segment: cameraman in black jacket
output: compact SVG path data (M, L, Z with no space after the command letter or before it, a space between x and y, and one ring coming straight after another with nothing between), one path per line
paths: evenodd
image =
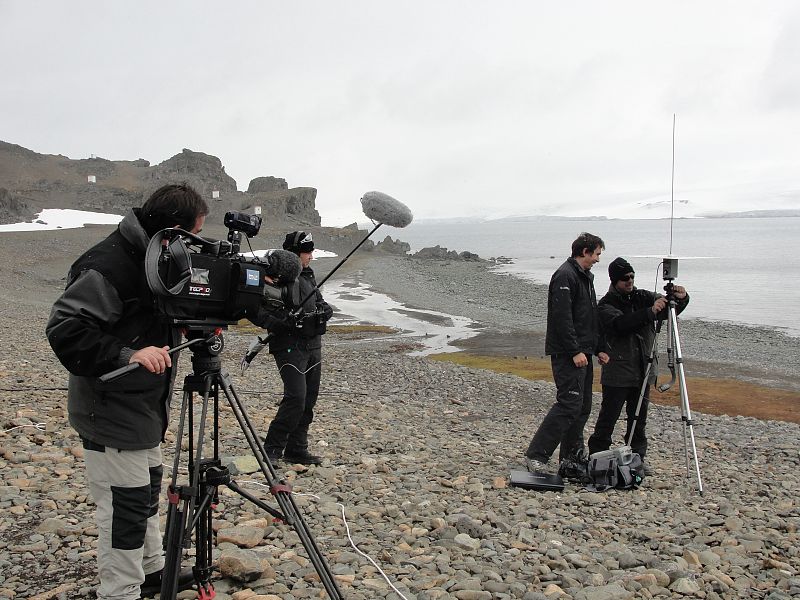
M321 380L322 343L321 337L333 312L318 289L313 272L309 265L313 257L314 244L311 234L303 231L287 233L282 249L293 252L299 256L302 268L298 281L298 289L292 294L298 303L308 297L302 307L290 307L282 320L270 319L265 325L272 335L269 342L269 352L273 354L284 385L284 395L277 412L268 429L264 444L267 455L272 463L282 458L289 462L305 464L321 464L321 458L308 451L308 431L313 418Z
M82 440L88 487L95 503L98 534L97 560L100 582L97 599L132 600L159 590L164 559L159 526L158 506L162 474L161 442L167 427L170 395L175 376L174 359L166 351L180 340L174 329L157 312L145 276L145 251L151 237L162 229L176 227L198 234L209 209L200 195L186 184L161 186L141 207L128 212L115 231L77 259L70 269L65 291L54 304L45 332L56 355L69 372L68 403L69 421ZM101 383L98 376L130 363L138 363L143 367L116 381ZM182 590L194 580L191 572L183 572L178 583Z
M643 461L647 451L647 440L645 431L650 388L656 381L656 356L649 376L638 419L636 417L636 410L647 364L655 337L655 324L668 316L667 299L660 294L634 287L635 270L624 258L618 257L609 264L608 271L611 282L608 293L598 303L598 311L609 361L602 369L601 379L603 398L594 431L588 442L590 454L610 448L615 425L621 413L622 407L626 404L627 424L625 439L629 439L631 427L636 423L631 443L632 450L640 455ZM680 314L686 307L690 298L683 286L674 286L676 313ZM651 474L649 466L645 462L645 474Z

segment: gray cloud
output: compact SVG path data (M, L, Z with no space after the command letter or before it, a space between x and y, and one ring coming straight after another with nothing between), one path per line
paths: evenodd
M357 1L288 3L246 1L221 5L213 2L127 3L6 0L0 3L0 52L15 59L4 62L4 93L0 97L0 138L42 152L160 162L185 147L218 155L241 189L256 175L278 175L293 184L318 187L318 207L328 222L350 222L359 217L357 198L368 189L382 189L408 202L419 217L464 214L532 214L555 210L574 213L588 205L648 201L669 187L672 113L678 113L677 182L685 190L715 190L707 196L763 207L759 189L773 190L773 198L796 198L798 165L800 24L793 2L738 2L735 8L720 0L700 4L683 1L657 6L634 2L551 4L512 1L498 3Z

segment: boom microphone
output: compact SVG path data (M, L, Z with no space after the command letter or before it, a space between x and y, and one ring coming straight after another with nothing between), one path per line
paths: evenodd
M412 222L413 216L409 208L399 201L384 193L376 191L365 192L361 199L362 209L365 215L376 223L373 229L326 275L308 295L299 302L298 306L302 306L376 231L383 224L399 228L405 227ZM242 374L248 368L251 362L263 348L267 346L272 334L263 337L257 336L253 339L247 352L241 360L241 368ZM285 269L286 273L282 277L282 281L287 281L286 277L290 276L288 261L275 256L276 269ZM282 252L278 250L271 250L267 255L272 266L272 254ZM300 271L298 258L297 272L292 279L298 276ZM283 251L284 254L290 254L295 258L294 254Z
M413 216L409 208L402 203L388 195L377 191L371 191L364 194L361 200L363 213L369 218L376 222L394 227L401 228L405 227L412 222Z
M298 256L292 252L280 249L273 249L267 251L265 258L268 265L266 269L266 275L279 283L287 283L295 280L300 275L302 268L300 260Z

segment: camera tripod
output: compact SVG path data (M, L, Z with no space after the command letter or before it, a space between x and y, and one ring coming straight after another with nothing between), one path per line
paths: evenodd
M667 323L667 349L668 367L671 373L671 380L657 387L658 391L664 393L678 380L679 386L686 467L688 479L691 472L691 465L693 461L699 494L703 495L703 487L693 428L693 423L689 401L688 389L686 383L677 317L677 305L674 293L674 282L670 278L664 288L666 293L668 314ZM661 329L663 321L659 320L656 326L656 332L647 362L633 422L626 440L626 445L630 446L633 438L643 401L649 385L648 380L655 359L658 335ZM689 449L691 443L691 461Z
M218 487L223 485L294 528L310 559L329 597L333 600L344 598L325 559L321 553L291 494L291 486L279 478L266 455L261 441L241 401L233 388L230 375L222 371L220 354L224 344L221 332L227 325L202 323L189 325L186 333L187 343L182 346L191 348L192 373L185 377L171 481L167 492L169 503L164 541L165 563L162 577L161 600L172 600L176 598L183 549L191 547L193 532L196 551L196 561L193 570L200 600L208 600L215 595L211 582L213 539L212 510L218 501ZM276 510L238 486L221 462L219 454L219 392L221 388L255 457L280 510ZM188 435L188 483L179 486L177 479L183 434ZM210 400L214 402L211 408L213 451L210 457L205 457L206 428ZM194 393L202 395L199 420L195 422Z

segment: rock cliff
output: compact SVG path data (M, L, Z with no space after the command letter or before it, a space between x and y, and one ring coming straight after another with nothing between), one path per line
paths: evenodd
M315 207L316 189L308 187L289 188L285 180L273 177L259 177L250 182L247 193L238 191L236 181L226 173L221 160L214 156L188 149L154 166L144 159L129 161L113 161L102 158L73 159L60 155L43 155L14 144L0 141L0 187L6 190L0 201L0 218L10 222L29 219L42 208L68 208L121 214L131 207L140 205L149 194L165 183L185 181L197 189L208 202L211 212L209 219L221 222L224 213L230 210L251 211L260 206L265 221L278 225L319 226L322 221Z

